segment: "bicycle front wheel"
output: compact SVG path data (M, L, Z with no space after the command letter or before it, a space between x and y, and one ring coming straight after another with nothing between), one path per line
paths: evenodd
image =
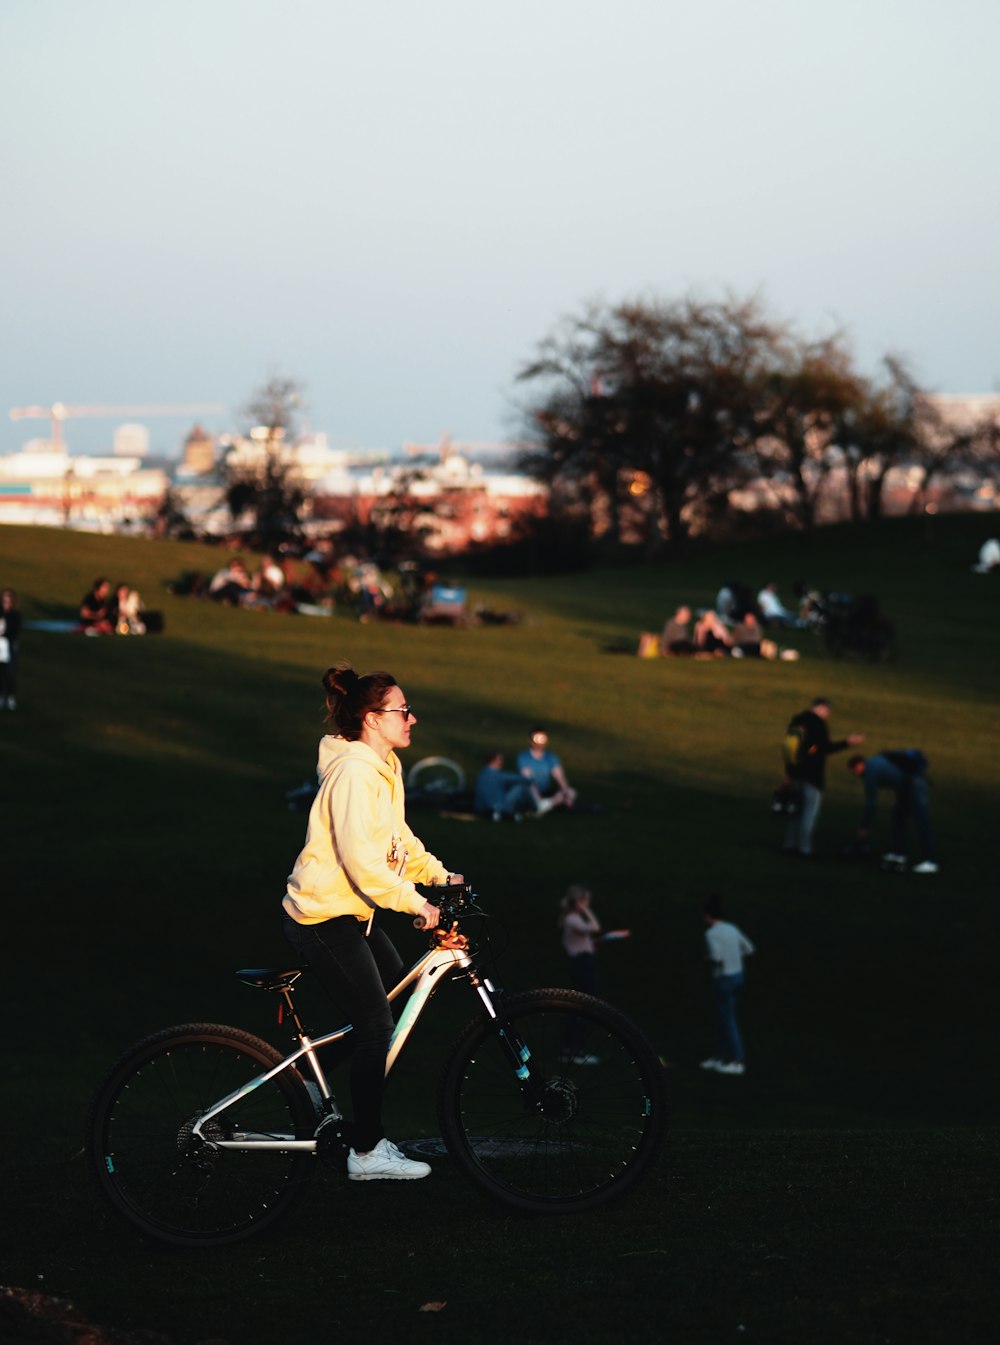
M204 1123L200 1138L193 1133L196 1122L216 1104L284 1059L270 1044L246 1032L223 1025L193 1024L158 1032L135 1045L109 1072L94 1098L87 1123L87 1151L101 1192L117 1213L148 1237L173 1245L208 1246L235 1242L264 1230L284 1214L300 1193L313 1168L311 1152L276 1148L232 1150L219 1147L218 1141L266 1141L312 1137L317 1119L298 1074L289 1068Z
M494 1196L521 1209L544 1213L566 1213L590 1209L626 1191L653 1162L665 1128L666 1100L661 1063L639 1030L626 1016L600 1000L571 990L539 990L508 998L500 1021L474 1019L457 1044L440 1083L439 1112L443 1138L461 1169Z

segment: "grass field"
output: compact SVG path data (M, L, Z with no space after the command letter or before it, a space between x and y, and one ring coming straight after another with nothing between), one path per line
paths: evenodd
M1000 578L969 571L993 520L962 516L903 520L699 553L682 561L531 580L475 581L474 596L524 614L520 625L453 630L240 612L170 595L164 584L186 568L214 569L217 555L197 546L0 528L0 583L17 588L27 619L72 615L95 574L128 579L166 618L162 637L94 640L31 630L23 638L18 711L0 713L5 910L2 1282L69 1298L97 1322L160 1331L176 1345L389 1337L462 1341L765 1340L796 1342L985 1340L995 1335L998 1186L996 987L998 867L993 832L1000 803ZM287 960L275 913L305 822L284 806L285 789L310 777L323 721L319 674L338 657L394 671L420 716L409 760L443 753L473 774L490 747L517 753L532 722L545 721L575 785L605 812L502 827L413 812L414 827L449 866L471 876L504 946L498 979L510 989L565 981L554 910L569 882L587 882L606 925L629 924L636 936L602 953L602 991L641 1023L668 1064L673 1130L658 1170L633 1196L596 1214L557 1221L516 1216L487 1202L441 1159L428 1183L357 1189L326 1175L274 1236L221 1251L171 1255L143 1246L98 1207L81 1154L83 1116L96 1080L133 1039L175 1021L232 1021L283 1045L270 999L237 984L234 968ZM785 721L821 692L833 699L832 734L862 730L867 748L921 746L929 757L943 872L931 879L891 875L837 857L858 823L861 789L834 757L818 834L822 862L805 865L779 856L780 824L769 812ZM606 651L660 625L677 602L707 603L730 573L756 586L768 579L877 594L899 628L898 658L889 666L826 658L810 634L792 634L800 662L641 660ZM743 1080L706 1076L696 1066L712 1047L700 901L714 887L757 944L742 1011L750 1069ZM391 1134L402 1139L438 1134L432 1099L442 1050L470 1014L459 987L441 993L388 1091ZM393 921L404 958L422 946L405 920ZM311 1021L328 1020L321 999L302 995Z

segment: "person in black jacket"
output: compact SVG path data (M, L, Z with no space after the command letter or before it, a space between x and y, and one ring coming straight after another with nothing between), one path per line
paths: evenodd
M789 817L783 843L783 853L811 858L813 852L813 836L821 807L825 778L826 759L829 755L864 742L864 734L852 733L841 740L831 741L828 726L830 703L827 697L816 697L809 709L793 717L786 732L785 747L786 774L797 795L797 809Z
M11 588L4 588L0 594L0 709L5 708L13 711L16 707L16 680L18 643L21 627L21 615L16 606L16 593Z

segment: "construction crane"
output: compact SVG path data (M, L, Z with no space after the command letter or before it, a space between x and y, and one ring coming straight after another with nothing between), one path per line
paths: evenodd
M30 406L11 409L10 415L11 420L32 419L49 419L51 424L51 443L55 451L62 451L64 447L62 424L66 419L84 417L115 418L122 416L192 415L218 413L225 410L225 406L210 404L173 405L96 405L70 406L58 402L49 406Z

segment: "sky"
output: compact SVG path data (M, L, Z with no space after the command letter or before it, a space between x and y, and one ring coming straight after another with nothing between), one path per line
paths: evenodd
M991 0L614 0L143 0L4 0L0 10L0 337L0 454L49 432L46 420L11 422L9 408L31 404L217 404L226 412L199 417L213 431L236 429L252 392L273 373L304 384L308 426L339 447L397 450L404 442L491 441L515 435L525 391L515 377L544 337L591 302L755 295L807 337L843 330L864 369L875 374L884 353L901 354L929 391L986 392L1000 388L1000 79L1000 5ZM118 419L68 420L65 434L73 452L107 452ZM176 456L193 416L149 418L153 452Z

